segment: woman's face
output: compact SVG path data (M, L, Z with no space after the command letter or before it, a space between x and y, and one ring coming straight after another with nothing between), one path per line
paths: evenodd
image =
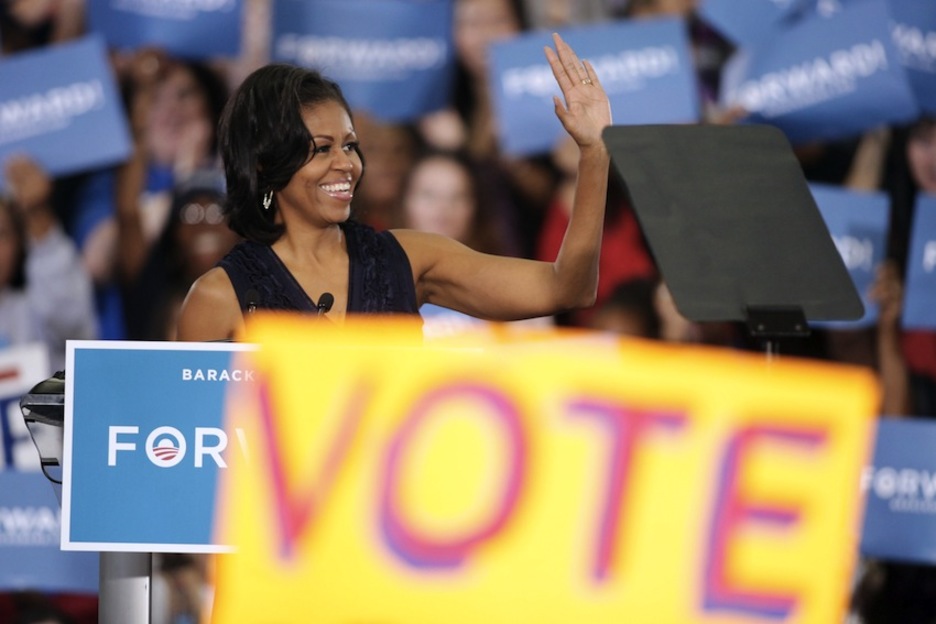
M154 158L162 164L174 164L179 159L190 159L193 166L201 163L208 154L214 131L214 126L207 97L194 75L184 65L173 65L157 86L149 113L148 138Z
M509 0L456 0L454 18L454 41L457 54L467 70L475 77L485 76L487 67L489 47L491 43L507 39L519 33L520 25Z
M7 204L0 201L0 288L6 287L12 279L16 261L19 255L21 242L15 230L10 210L13 209Z
M911 174L914 180L921 190L930 194L936 194L936 122L918 129L911 134L907 146L907 153Z
M362 162L354 148L357 144L357 137L348 112L338 101L327 101L302 110L302 118L313 139L310 149L310 160L296 172L285 187L276 193L276 205L288 229L292 223L306 222L321 227L346 221L350 214L350 206L354 191L362 172Z
M404 209L407 226L414 229L443 235L466 243L471 231L471 226L476 207L471 185L471 178L462 165L455 161L442 157L433 157L421 162L412 172L408 188L404 198Z

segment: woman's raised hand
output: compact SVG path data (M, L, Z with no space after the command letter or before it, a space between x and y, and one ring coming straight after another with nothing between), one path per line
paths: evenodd
M573 49L557 34L553 33L555 49L545 46L545 54L564 97L565 102L554 96L555 111L563 126L580 148L584 148L601 144L603 129L612 123L611 111L608 98L590 62L580 60Z

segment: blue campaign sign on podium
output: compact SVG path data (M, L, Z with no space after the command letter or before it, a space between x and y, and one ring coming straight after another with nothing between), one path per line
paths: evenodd
M224 552L230 549L212 542L212 528L218 473L226 468L229 455L244 448L236 433L223 430L224 401L229 384L252 383L253 371L238 367L236 354L254 347L235 343L185 343L102 341L69 341L67 362L62 515L62 548L66 550L89 550L123 552Z

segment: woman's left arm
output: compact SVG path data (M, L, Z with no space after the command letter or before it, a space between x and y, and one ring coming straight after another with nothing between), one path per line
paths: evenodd
M393 231L410 257L420 301L438 304L482 318L508 320L550 315L561 311L588 306L594 302L598 280L598 263L604 218L610 159L602 138L602 131L612 123L608 98L590 63L580 61L573 49L554 33L555 51L547 47L545 52L564 99L554 97L555 111L563 126L579 147L578 172L572 214L556 260L552 263L482 254L444 237L406 230Z

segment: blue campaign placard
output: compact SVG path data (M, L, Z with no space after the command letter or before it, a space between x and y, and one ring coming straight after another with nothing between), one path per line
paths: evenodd
M856 329L870 326L876 323L878 315L878 306L867 296L874 281L876 269L884 261L889 223L889 198L885 192L855 192L842 187L812 183L810 189L825 223L861 298L866 312L860 320L852 321L811 322L813 326L837 329Z
M693 123L699 120L699 98L698 83L691 58L686 23L681 18L658 18L627 22L618 22L563 30L560 34L576 51L579 57L591 62L609 97L615 124ZM561 94L543 51L545 46L554 46L549 32L533 32L490 45L490 75L501 148L505 153L520 156L549 152L565 132L555 114L552 98Z
M918 116L919 110L905 68L901 65L891 32L889 10L882 0L862 0L844 6L829 16L815 13L782 30L763 44L739 51L729 62L723 71L721 101L723 106L739 106L750 112L745 122L770 124L781 128L794 145L816 140L832 140L856 135L873 128L910 121Z
M700 0L698 11L699 16L737 46L759 45L767 38L773 36L775 30L798 17L802 11L816 0L746 0L742 2L735 0Z
M936 112L936 3L918 0L889 0L893 38L920 108L924 111L932 114Z
M936 196L921 194L916 199L912 228L910 249L907 261L904 304L902 320L904 328L930 330L936 329Z
M83 593L97 594L99 582L99 559L97 553L67 552L60 550L61 512L51 483L38 471L0 470L0 591L25 591Z
M859 550L863 556L936 565L936 452L936 422L924 419L886 418L879 420L872 462L864 471L861 486L865 494L866 506Z
M124 161L129 156L131 143L126 117L103 42L99 37L90 36L72 43L61 44L8 57L0 61L0 164L11 154L22 153L30 156L54 176L72 173Z
M64 549L137 552L223 552L227 547L211 543L217 479L230 453L243 452L243 439L223 429L224 400L229 384L252 383L254 372L238 367L236 353L251 347L233 343L157 343L110 341L69 341L68 346L64 464L62 545Z
M101 34L112 48L131 50L151 46L159 47L170 54L184 58L201 59L236 56L240 52L243 15L243 0L88 0L88 21L90 30Z
M455 59L452 44L452 3L447 1L417 2L405 0L274 0L270 56L274 60L317 69L340 85L352 109L366 111L378 120L389 122L409 122L449 104Z

